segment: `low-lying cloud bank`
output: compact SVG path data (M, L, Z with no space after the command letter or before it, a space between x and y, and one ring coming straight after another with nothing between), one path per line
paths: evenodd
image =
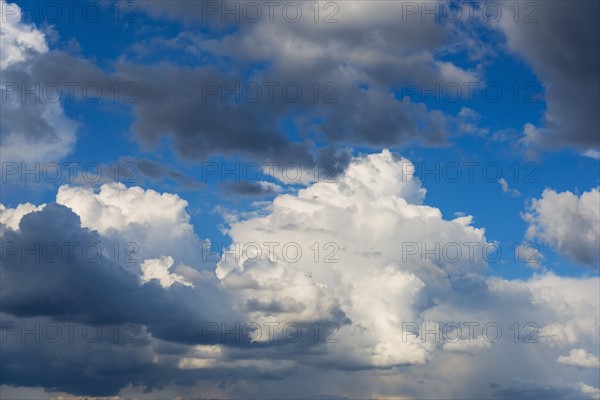
M150 397L189 396L328 396L369 397L400 395L411 397L526 397L565 398L598 396L599 278L561 277L547 271L524 281L490 277L484 249L489 247L484 228L476 228L470 215L446 220L439 209L424 204L426 191L406 166L410 161L386 152L355 158L335 181L313 183L295 194L280 194L249 218L230 214L227 232L233 243L222 255L215 255L208 241L198 237L186 210L187 202L177 195L118 184L104 184L98 192L80 186L61 186L55 203L37 206L25 203L14 208L1 207L2 257L1 272L2 362L0 368L3 395L29 390L37 396L59 393ZM576 257L577 248L567 251L550 215L561 212L545 205L558 194L545 192L542 199L533 203L531 224L545 228L534 231L568 257ZM558 203L581 211L597 201L598 190Z

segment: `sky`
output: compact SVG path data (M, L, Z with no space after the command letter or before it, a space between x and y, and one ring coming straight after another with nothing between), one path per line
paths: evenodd
M193 1L189 0L91 1L0 0L0 259L0 397L8 399L56 398L191 399L207 398L394 399L600 398L600 2L594 0L552 1Z

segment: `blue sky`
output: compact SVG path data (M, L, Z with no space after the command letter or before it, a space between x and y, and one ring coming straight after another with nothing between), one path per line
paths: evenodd
M502 251L499 261L479 260L467 270L439 266L457 292L442 291L410 266L398 266L397 273L416 274L430 293L397 301L401 316L435 319L439 314L510 318L510 312L491 303L512 293L533 316L539 302L553 306L538 312L546 330L571 323L551 300L535 298L539 286L584 293L598 283L598 190L600 180L598 3L594 1L501 3L432 2L437 18L420 2L318 2L318 17L311 2L292 3L304 12L297 22L278 9L270 22L266 4L253 2L264 16L256 23L244 12L250 3L166 1L74 2L74 9L55 1L2 1L2 48L2 194L5 240L28 242L19 221L40 205L60 203L82 219L80 229L97 233L102 240L139 243L141 262L128 272L138 276L140 290L161 290L164 309L203 300L209 309L221 310L226 319L279 317L274 309L286 309L273 293L272 308L265 316L248 305L262 297L253 292L196 294L204 284L198 271L208 271L222 288L234 273L245 276L223 260L197 260L200 240L207 240L225 248L271 232L280 241L296 239L306 231L333 232L327 240L339 242L345 256L355 243L365 243L361 251L385 253L413 240L442 244L478 235L482 243L496 243ZM452 397L537 395L545 384L555 396L597 395L598 325L598 294L581 311L577 321L592 318L592 335L551 347L570 359L551 360L559 369L529 375L517 368L479 378L490 386L470 389L467 380L452 383ZM270 385L270 366L253 378L227 352L214 371L201 379L165 367L163 387L150 390L156 395L215 393L223 398L243 393L248 379L255 395L295 393L303 397L303 381L314 378L315 365L295 358L296 349L281 348L264 357L270 361L287 360L302 372L285 372ZM452 356L429 350L404 359L374 354L367 360L349 350L347 356L317 348L333 381L348 379L339 372L355 368L366 372L356 379L366 386L357 396L439 397L442 384L423 389L397 381L384 383L385 369L421 377L430 363L434 377ZM8 378L0 386L7 396L29 393L35 396L56 392L83 395L132 395L157 373L144 365L114 381L102 375L75 386L57 375L56 382L20 375L3 363ZM329 287L341 314L360 325L361 309L345 303L370 293L348 295L339 285L365 275L334 276L308 267L318 287ZM27 304L1 309L4 322L32 317L71 321L74 315L39 311L31 300L16 298L2 285L7 304ZM379 210L353 221L352 203L361 210L397 202L400 215L427 215L427 206L441 211L440 226L434 216L414 221L414 231ZM301 168L302 180L291 182L263 171L258 180L241 171L266 164ZM322 205L322 215L304 216L303 196L336 199L352 187L347 206ZM141 317L132 320L169 346L191 345ZM459 308L479 293L462 278L469 276L488 288L478 312ZM288 288L301 303L334 304L326 294ZM339 220L363 227L364 241L351 241L343 226L327 225L340 213ZM357 348L380 345L395 348L383 331L365 343L348 339ZM537 264L515 259L516 246L532 243ZM322 382L309 396L349 396ZM335 171L332 184L309 178L316 167ZM459 232L443 227L465 214L473 219ZM221 367L242 372L226 391ZM304 323L334 318L316 315L280 316ZM44 174L49 166L59 165L64 178L53 181ZM22 343L10 348L10 360L31 349ZM60 87L61 101L48 101L46 88ZM57 216L41 206L37 211L40 224ZM458 7L463 16L455 22L446 16L447 7ZM31 88L42 101L22 100L23 87ZM11 286L28 277L11 272L6 265ZM410 160L414 173L395 175ZM74 181L66 179L69 162L75 170ZM160 348L152 348L149 354L167 358ZM274 99L268 99L268 85L274 85ZM23 176L39 162L39 172ZM251 99L257 86L261 91L256 102ZM502 10L498 19L485 13ZM72 99L66 87L76 84ZM381 219L381 230L369 225ZM288 228L278 218L290 217ZM220 14L230 6L234 14Z

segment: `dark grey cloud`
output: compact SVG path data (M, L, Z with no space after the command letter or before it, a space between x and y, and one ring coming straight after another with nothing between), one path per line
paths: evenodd
M3 335L1 374L1 384L44 387L50 391L61 391L85 395L111 395L129 383L158 387L166 382L163 368L152 363L152 353L149 349L149 337L143 325L153 325L162 327L153 332L154 337L168 337L173 325L173 315L185 316L191 322L199 312L192 314L180 305L155 283L140 285L137 278L123 267L104 256L98 257L95 246L88 252L81 251L84 246L101 242L98 233L81 227L79 217L66 207L51 203L41 211L28 214L21 219L18 231L7 230L2 237L1 292L1 304ZM45 327L51 322L62 330L57 340L55 328L38 329L36 334L22 336L27 329L36 332L35 323ZM6 331L8 325L19 332L14 335ZM34 250L26 255L25 249Z
M254 344L246 337L222 333L247 323L244 316L234 310L233 303L222 290L209 284L194 288L176 284L166 290L153 280L143 285L132 270L96 252L96 245L84 252L85 245L107 243L97 232L81 227L80 218L68 208L57 204L48 204L40 211L29 213L21 219L18 230L6 229L1 238L0 325L2 329L2 362L0 366L0 384L21 386L42 387L51 392L65 392L77 395L113 395L129 384L149 390L160 389L174 382L180 385L194 385L200 380L282 379L290 374L289 367L279 368L260 364L266 351L281 359L290 343L281 337ZM225 345L214 367L203 369L180 369L178 362L184 357L197 357L192 345L207 345L216 344ZM300 354L317 345L307 334L302 340L292 346L291 354ZM255 360L259 367L246 363L236 364L238 359ZM164 358L165 362L156 364L155 357ZM216 330L216 334L208 334L208 326ZM309 324L303 324L303 329L309 332ZM62 330L56 340L56 327Z
M364 144L375 147L400 146L415 142L426 145L440 145L447 142L448 117L442 111L429 111L425 104L399 101L391 93L375 89L365 91L353 90L348 98L346 107L324 109L322 114L326 115L320 128L326 138L335 142Z
M79 216L66 207L56 204L49 204L40 211L25 215L21 220L18 231L7 230L2 237L3 241L2 254L1 311L16 316L25 317L44 316L103 324L129 322L151 323L165 323L164 317L176 311L186 313L156 284L140 285L136 276L98 251L101 240L97 232L82 228ZM27 249L33 249L32 253L26 253Z
M187 42L172 41L170 50L185 53L195 46L216 61L212 63L202 62L203 67L187 67L166 63L143 65L122 61L115 63L113 74L106 74L90 61L55 51L42 54L31 64L29 81L62 83L75 82L74 95L77 100L87 97L82 91L85 84L92 83L101 89L104 100L111 100L115 83L122 86L133 83L135 87L135 102L130 103L135 121L131 129L146 149L152 149L162 137L168 138L178 153L187 159L204 160L214 154L272 161L291 161L306 165L318 163L320 149L314 142L324 139L339 145L401 146L417 140L423 144L439 144L445 141L448 129L443 112L430 112L425 105L410 103L394 98L388 87L405 81L430 82L453 80L430 53L443 46L451 30L439 24L414 21L398 24L393 14L402 12L400 6L382 2L376 6L359 3L359 10L341 5L341 23L327 24L276 22L272 24L239 23L238 32L216 40L191 28ZM167 15L171 18L201 18L203 6L184 2L158 2L140 4L153 15ZM262 94L257 102L245 98L234 102L222 89L236 84L261 86ZM293 101L282 91L286 84L296 85L303 92L299 99ZM286 121L296 123L299 135L292 140L283 131L282 126ZM288 57L286 44L297 42L300 48L315 48L315 55L298 50ZM208 85L219 85L218 93L207 97ZM276 84L274 101L269 92L269 84ZM9 79L24 80L14 74ZM242 89L242 98L249 93Z
M216 66L182 68L173 64L162 64L158 66L147 66L128 63L117 63L115 73L109 74L101 70L90 61L59 52L50 52L40 55L31 65L29 74L23 74L15 67L4 74L9 81L31 86L36 83L42 87L57 84L61 89L62 101L89 101L98 96L98 101L115 102L115 84L121 89L121 96L116 100L123 105L131 108L135 121L131 128L142 145L147 150L155 150L161 137L168 138L179 155L191 161L204 161L214 155L239 156L253 160L281 162L295 162L303 166L312 166L332 162L345 166L349 156L343 151L317 147L308 137L294 142L286 137L279 126L292 104L280 105L283 97L271 104L266 91L257 104L245 101L237 102L226 96L224 102L220 92L215 95L202 94L214 85L224 85L245 84L238 75L220 71ZM147 160L140 160L140 172L184 180L183 184L189 186L195 183ZM14 113L15 118L22 114Z
M43 387L50 392L66 392L75 395L113 395L129 383L143 384L149 387L159 387L165 384L164 378L166 371L152 362L152 353L148 339L140 334L125 338L122 334L141 328L133 325L127 329L124 325L105 325L98 329L96 325L79 325L70 321L69 325L44 318L16 318L5 314L1 317L3 330L2 359L0 366L1 384L31 387ZM22 337L22 331L28 330L35 333Z
M101 324L133 323L147 326L155 337L167 340L197 343L202 340L202 321L236 319L236 314L231 312L227 299L208 309L197 306L212 296L219 296L220 290L207 284L200 292L175 283L175 288L164 290L155 280L142 285L130 266L126 267L124 260L113 260L107 253L107 243L97 232L81 227L80 218L68 208L57 204L49 204L40 211L27 214L21 220L18 231L6 230L2 237L2 254L1 311L16 317L51 317L57 320Z
M123 157L118 162L118 167L125 171L133 176L139 174L154 182L162 183L166 180L174 182L179 188L184 190L189 189L201 189L205 187L203 183L198 181L192 176L179 171L173 167L157 161L146 158Z
M343 165L347 156L326 150L317 144L327 140L335 146L401 146L415 142L426 145L445 144L449 128L446 114L395 97L390 89L407 81L436 83L463 79L467 72L437 61L432 52L444 47L453 30L444 24L424 23L417 18L398 24L402 9L400 5L381 2L376 4L356 3L358 8L340 4L340 23L315 24L307 18L296 24L279 19L272 23L239 23L235 31L217 39L197 28L198 18L202 19L203 5L186 2L141 2L140 7L154 16L196 21L196 26L174 38L152 39L159 45L150 53L159 54L165 47L193 59L200 54L203 61L184 66L171 63L136 64L128 59L136 56L129 53L111 66L112 73L105 73L91 61L57 51L40 54L30 65L27 77L19 76L17 67L8 72L8 79L16 81L69 84L76 101L86 100L85 84L100 88L104 102L114 100L114 86L135 88L132 101L120 100L131 108L134 119L131 129L145 149L154 150L164 137L182 157L195 161L205 160L215 154L279 162L296 162L306 167L323 162L322 150L328 152L327 157ZM291 100L282 90L290 83L303 92L298 99ZM235 95L223 93L236 84L241 85L241 101L231 100ZM207 25L215 29L231 25L212 18ZM248 99L256 85L262 89L257 102ZM283 127L295 125L297 132L292 139ZM271 99L271 84L276 85ZM217 94L209 94L217 85Z
M3 111L2 119L0 123L0 134L2 138L0 144L6 145L11 135L16 134L22 135L28 140L54 142L58 142L58 137L55 127L51 125L49 121L43 117L43 111L45 107L42 103L31 102L31 103L16 102L12 105L6 105ZM3 98L6 95L2 94ZM6 90L0 89L4 92Z
M273 195L277 192L271 187L263 185L258 182L242 181L237 182L233 182L224 184L225 191L228 193L245 196L264 196Z
M0 88L1 115L0 122L0 146L4 161L24 161L37 162L60 159L71 150L76 138L77 123L66 116L59 102L49 102L40 100L40 88L35 86L37 82L29 70L27 62L21 62L2 69L2 84Z
M445 142L447 131L446 116L441 112L431 112L425 105L399 101L389 92L375 88L364 91L355 83L348 82L339 87L339 101L334 104L316 104L307 99L297 103L291 103L282 98L272 104L265 100L256 103L223 101L218 95L202 99L203 84L209 83L236 82L209 68L182 69L168 64L160 68L126 65L119 72L127 76L134 76L140 88L140 101L133 106L135 121L132 128L143 145L150 150L163 137L170 138L176 151L185 158L198 161L205 160L213 154L248 157L252 159L282 162L297 162L305 166L313 165L318 162L320 148L314 146L312 138L323 138L338 145L401 146L417 140L423 144L440 144ZM293 82L302 88L305 98L311 85L307 79L288 81L283 77L276 76L271 78L265 77L251 82L261 85L265 82ZM291 141L280 128L283 122L292 119L304 138L300 141Z
M508 19L501 26L508 39L507 47L528 62L544 86L547 108L543 123L543 135L533 144L543 148L555 148L565 146L572 146L586 148L600 146L600 90L600 25L598 21L600 14L600 3L593 1L541 1L533 3L536 8L535 23L515 23ZM530 121L536 125L538 121Z
M436 61L433 52L445 46L452 29L442 24L424 23L418 18L398 23L402 18L402 5L388 2L355 2L350 5L339 3L340 23L318 24L305 20L295 23L286 22L280 18L273 22L245 23L242 18L235 32L216 39L191 30L169 40L169 45L187 51L192 47L238 69L251 71L250 77L241 78L242 84L275 82L281 86L292 83L303 89L303 95L295 102L288 101L278 94L275 102L267 104L266 109L258 104L241 104L228 108L231 112L226 130L234 133L221 132L223 139L228 139L232 148L240 145L230 141L244 142L234 122L247 111L261 121L245 128L250 137L279 152L281 148L277 140L262 143L260 139L277 131L282 118L293 118L300 133L309 139L316 138L343 145L386 146L402 146L416 141L425 145L439 145L446 141L449 128L444 112L431 112L425 105L406 102L394 97L391 87L397 88L406 82L435 84L464 79L468 74L458 68L453 69ZM177 146L183 154L195 151L208 141L208 133L194 134L190 130L210 129L217 125L177 107L199 103L180 88L178 102L169 95L163 107L141 104L137 110L138 123L134 128L143 137L153 137L153 127L164 132L171 126L175 144L184 143L189 146ZM190 22L206 21L209 26L229 26L219 17L206 19L206 9L200 5L183 2L168 3L159 1L141 5L152 15ZM185 77L186 69L172 78L184 83L185 88L200 88L200 81ZM261 132L265 119L275 122L270 131ZM187 131L170 121L186 121ZM293 158L294 150L288 147L285 152ZM217 6L228 7L227 2L219 2ZM246 124L254 122L249 118L240 122ZM268 66L256 68L255 64ZM241 79L229 76L229 80Z
M157 340L149 335L143 326L128 324L111 325L81 324L74 322L62 322L46 318L17 318L4 314L0 318L2 329L2 362L0 366L0 384L27 387L43 387L46 392L64 392L71 395L90 396L106 396L117 395L119 391L129 385L143 392L159 391L172 384L183 386L192 386L204 381L231 384L245 379L280 380L288 376L294 368L289 363L280 367L261 368L260 364L250 365L235 365L236 360L259 360L269 351L267 346L256 346L256 351L234 350L225 354L221 362L211 368L193 369L179 369L177 362L180 358L197 356L190 346ZM168 361L157 364L155 357L159 357ZM272 352L272 357L276 358L278 353ZM297 349L298 354L307 349Z
M337 16L340 22L332 24L314 23L308 18L292 24L277 17L273 23L249 23L242 18L237 26L240 34L230 34L219 40L205 38L188 33L172 40L174 44L195 38L195 48L204 52L228 57L241 65L245 62L268 62L270 66L265 76L281 81L310 79L338 84L341 101L336 105L328 104L305 108L304 117L322 119L318 127L305 124L306 129L318 132L331 141L360 145L383 146L404 145L418 139L424 144L442 144L451 130L441 113L431 113L422 105L408 104L386 97L389 87L399 86L404 82L433 83L460 82L465 71L447 69L445 74L440 70L451 65L436 64L434 53L463 46L467 50L480 51L473 20L465 24L423 23L421 15L405 20L402 3L378 2L340 2ZM485 24L486 35L493 35L489 27L498 25L508 38L507 47L527 62L544 85L547 107L538 137L525 140L526 144L541 148L581 147L587 148L600 146L599 86L600 82L599 26L600 6L594 1L550 1L519 4L522 12L517 22L508 2L498 24ZM181 21L190 28L200 21L216 29L231 27L233 20L221 17L221 8L232 7L235 2L218 2L219 10L213 15L200 5L183 2L169 3L158 1L141 6L153 16ZM303 8L304 14L311 15L310 10Z

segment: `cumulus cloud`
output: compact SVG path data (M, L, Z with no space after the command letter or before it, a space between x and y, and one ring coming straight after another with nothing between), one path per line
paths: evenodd
M561 364L582 368L600 368L600 360L595 356L583 349L572 349L567 356L562 356L558 357L557 362Z
M588 265L593 268L597 268L600 257L600 191L596 188L577 196L569 191L558 193L550 189L543 190L542 199L534 199L531 204L529 212L524 214L524 218L529 224L526 235L528 239L539 239L548 244L561 254L571 260Z
M471 218L464 216L446 221L438 210L423 204L425 192L416 178L410 174L411 168L403 168L408 161L385 152L355 159L336 182L319 182L299 191L297 195L283 194L276 197L264 215L233 221L227 234L241 247L249 243L278 243L269 269L248 260L252 255L237 260L229 255L217 265L217 275L226 284L235 284L237 305L252 313L254 318L270 318L284 323L292 318L304 318L313 303L302 297L287 299L279 292L291 283L276 270L299 269L336 296L337 304L329 302L322 312L328 314L332 303L339 312L340 329L335 336L340 342L328 345L321 362L341 369L364 368L399 368L410 365L407 373L411 381L428 380L428 390L400 379L385 382L403 393L434 397L438 390L455 390L457 398L477 394L483 398L502 393L542 393L545 389L559 396L579 396L582 392L577 383L563 386L538 369L535 362L542 348L551 348L543 358L552 365L566 347L575 344L592 350L598 344L597 293L598 279L569 279L546 273L525 281L485 277L486 262L480 258L448 261L448 257L435 260L435 252L404 257L408 249L403 243L425 243L429 249L452 242L485 243L484 230L471 227ZM490 320L502 327L504 335L499 343L492 343L479 333L475 339L450 342L422 341L422 335L402 337L402 322L415 322L420 332L425 321L478 321L479 328ZM436 381L431 375L452 373L442 366L446 363L459 370L464 384L464 374L469 374L469 382L499 380L505 389L474 385L469 387ZM333 241L336 263L315 262L313 248ZM280 251L285 243L293 243L308 251L308 257L292 263ZM367 388L358 393L388 395L399 391L379 392L382 381L375 377L361 382ZM520 375L537 384L513 385L514 377ZM247 301L262 296L275 302ZM512 348L513 334L522 347ZM323 318L323 314L312 311L313 318ZM518 322L517 334L508 328ZM588 384L597 381L587 374ZM264 245L261 254L271 254Z
M3 361L0 366L2 384L21 386L40 386L49 391L64 391L70 394L91 395L113 395L128 384L157 388L171 381L180 369L168 362L160 363L158 356L185 351L186 347L180 343L195 343L203 340L202 322L207 321L244 320L232 311L226 299L209 303L210 298L222 298L214 277L182 264L171 270L172 257L132 262L115 250L115 236L105 237L95 230L82 226L80 216L63 205L52 203L41 207L22 205L12 209L3 207L2 222L0 317L2 321ZM38 340L21 337L21 329L38 329ZM22 215L16 230L12 221L17 214ZM27 365L37 365L26 373L21 373ZM135 237L122 237L126 240L135 241ZM222 341L218 335L210 340ZM149 224L150 229L157 229L157 225ZM210 303L210 308L197 306ZM51 325L51 333L45 329Z
M293 194L278 194L261 213L231 219L226 232L233 242L215 265L203 265L189 248L201 242L190 223L185 200L176 195L115 184L101 186L99 191L71 186L60 187L56 203L40 208L30 205L2 209L3 241L33 247L36 242L108 242L115 239L137 241L147 254L131 267L104 256L93 264L80 255L74 262L36 263L31 254L24 264L11 248L2 247L2 322L73 322L98 324L105 331L130 322L137 330L137 343L111 343L111 336L97 343L37 343L33 345L13 333L3 348L2 383L79 394L170 397L183 393L213 393L227 397L270 394L281 398L300 391L314 397L337 396L383 397L390 396L478 398L532 396L578 397L592 393L599 384L594 368L570 369L562 382L565 367L556 361L574 348L591 355L598 344L598 278L565 278L546 272L521 281L487 276L487 263L480 250L487 242L484 229L475 227L469 215L446 220L439 209L425 205L426 193L407 160L387 151L355 158L335 182L316 182ZM294 322L305 334L296 342L256 337L246 344L232 339L232 333L207 337L204 322L228 326L249 321L281 327ZM461 324L464 336L468 330L461 322L476 322L474 338L451 343L430 332L432 322ZM504 336L492 343L482 329L490 321L500 326ZM31 365L41 366L25 375L19 372ZM162 245L173 235L180 241ZM415 328L406 336L405 322ZM313 342L316 326L321 339Z
M193 284L184 277L175 273L171 273L170 271L174 265L174 261L172 257L164 257L164 256L157 259L146 259L140 266L142 273L141 280L144 282L148 282L154 279L158 281L163 288L168 288L176 282L188 286L193 286Z
M118 263L105 256L95 244L101 241L97 232L82 228L79 216L66 207L56 204L48 204L39 211L32 211L21 218L18 231L6 230L3 235L2 262L2 311L15 315L28 316L42 315L60 317L76 317L83 321L101 323L105 321L134 321L147 318L150 314L143 310L145 306L134 300L137 296L147 296L147 301L159 309L170 306L168 301L161 305L161 296L156 296L151 285L144 289L137 284L137 278ZM21 249L33 249L37 248L50 249L31 253L23 253ZM78 293L87 294L78 300ZM130 307L119 307L127 303Z
M338 356L347 353L348 362L381 367L425 362L430 358L431 347L415 339L403 343L399 334L403 321L416 321L435 293L449 291L465 282L470 274L479 274L486 268L479 252L470 263L465 254L452 262L437 257L434 250L427 258L413 250L426 242L430 248L454 242L466 252L463 242L485 244L484 231L471 226L469 216L445 221L439 210L421 204L426 193L418 179L412 175L409 160L394 157L388 150L356 159L335 182L318 182L294 195L283 194L274 199L268 215L233 223L228 231L235 243L244 246L251 242L261 244L261 253L272 255L270 267L248 262L249 256L236 260L229 256L217 266L217 274L225 283L230 279L237 281L244 275L249 282L239 294L239 302L258 318L277 316L285 322L295 319L305 322L308 314L314 320L326 318L337 320L343 325L353 324L340 330L340 346L331 346ZM315 289L327 290L329 300L324 300L320 294L307 296L296 291L287 275L274 274L278 271L301 271ZM303 253L297 261L284 252L291 245ZM255 298L272 299L273 307L263 309L264 302L247 302ZM300 307L294 309L284 301L289 292ZM271 253L263 243L276 243L278 247ZM361 332L351 327L356 325L364 328Z
M0 68L4 69L14 64L27 60L32 54L41 53L48 51L48 47L43 33L38 30L32 25L21 22L22 14L21 10L18 5L11 3L7 3L3 0L0 3L0 15L3 21L2 32L0 39L3 49L2 55L0 57Z
M24 215L28 214L34 211L40 211L44 205L36 206L30 203L24 203L22 204L18 204L16 208L8 208L1 204L0 205L0 235L3 234L6 229L19 230L19 223Z
M590 397L591 398L596 398L600 397L600 389L589 385L587 385L581 382L579 385L580 388L582 393Z
M186 210L188 203L176 194L162 193L137 187L127 188L123 183L109 183L101 186L97 191L89 187L63 185L58 190L56 202L70 208L80 216L83 226L98 231L103 235L122 244L131 242L135 247L135 257L142 259L155 259L164 256L173 256L176 262L201 267L202 258L203 241L197 237L190 222L190 217Z

